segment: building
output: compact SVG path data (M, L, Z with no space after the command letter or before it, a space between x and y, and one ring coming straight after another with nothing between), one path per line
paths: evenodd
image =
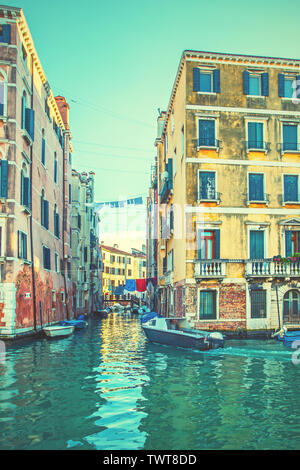
M0 336L10 338L39 330L42 326L70 316L71 312L72 285L70 272L69 215L68 183L71 170L71 139L68 117L69 107L63 97L54 97L33 43L31 34L22 11L20 8L0 6L0 146L1 192L0 207L0 258L1 268L0 291Z
M72 174L71 196L72 200L72 235L71 239L72 251L72 278L74 286L74 296L73 303L76 314L87 314L91 313L100 307L102 302L102 277L103 265L99 245L98 234L99 218L94 208L94 172L84 172L80 173L73 169Z
M296 86L300 84L300 60L192 51L184 51L179 64L167 111L158 116L157 165L149 193L148 220L157 215L159 223L156 260L151 253L155 246L153 239L148 240L149 269L159 269L158 308L163 315L186 316L196 328L213 329L242 334L273 331L284 324L297 325L300 321L300 261L284 262L272 257L279 255L286 258L300 251L300 209L299 186L300 151L300 100L296 99ZM159 193L159 208L155 207L155 191ZM150 224L147 232L152 236Z
M131 253L119 249L118 245L116 244L112 247L101 244L100 246L102 254L102 258L104 266L103 277L103 296L113 295L117 287L121 286L125 286L126 280L133 279L146 279L146 254L140 250L132 249Z

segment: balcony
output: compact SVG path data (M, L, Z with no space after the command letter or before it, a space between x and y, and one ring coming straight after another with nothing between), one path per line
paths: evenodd
M285 153L300 153L300 143L298 142L285 142L280 144L280 150L282 156Z
M205 149L212 149L218 151L219 151L220 145L220 141L216 139L208 137L202 137L197 140L197 151L204 148Z
M220 204L221 200L221 195L222 193L214 191L209 192L208 190L206 194L203 193L198 195L198 202L215 202L218 204Z
M198 260L195 262L195 266L194 277L197 278L224 278L226 274L226 262L218 260Z
M270 195L265 193L264 192L261 198L255 198L251 196L251 198L248 192L247 197L247 205L254 203L255 204L264 204L269 205L270 201Z
M256 152L263 152L268 153L266 152L270 151L270 142L247 140L249 141L245 141L246 149L247 153L251 151Z
M294 261L286 263L280 262L276 262L264 259L259 260L255 260L247 261L246 264L245 276L248 277L300 277L300 261Z

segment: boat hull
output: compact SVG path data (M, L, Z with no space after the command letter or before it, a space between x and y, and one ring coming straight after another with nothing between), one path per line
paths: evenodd
M56 326L54 327L47 327L43 328L43 331L47 337L48 338L64 338L70 336L74 331L75 327L73 326Z
M145 334L149 341L156 343L185 348L192 349L203 350L207 350L211 348L210 344L206 341L204 336L193 336L185 334L181 334L175 331L163 331L145 326L141 325Z

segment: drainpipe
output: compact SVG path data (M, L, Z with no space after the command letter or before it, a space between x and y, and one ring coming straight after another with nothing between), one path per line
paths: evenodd
M69 302L69 296L67 288L66 271L67 273L67 263L65 243L65 232L67 229L67 213L65 197L66 197L66 184L68 184L67 175L66 152L67 135L64 131L64 139L63 162L63 229L62 233L63 253L63 261L64 271L63 275L65 292L65 300L67 316L68 321L70 318L68 302Z
M32 212L33 190L33 150L31 144L30 151L30 161L31 159L30 167L30 207L31 211L30 218L30 240L32 267L32 294L33 310L34 330L37 331L37 322L36 299L36 291L35 280L34 259L34 255L33 232L33 223ZM31 56L31 107L33 110L33 99L34 83L33 76L34 72L34 68L33 53Z

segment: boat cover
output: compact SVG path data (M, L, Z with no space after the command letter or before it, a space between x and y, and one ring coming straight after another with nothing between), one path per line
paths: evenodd
M151 312L146 314L141 317L141 323L143 323L147 322L152 319L156 317L162 318L162 316L155 312Z

